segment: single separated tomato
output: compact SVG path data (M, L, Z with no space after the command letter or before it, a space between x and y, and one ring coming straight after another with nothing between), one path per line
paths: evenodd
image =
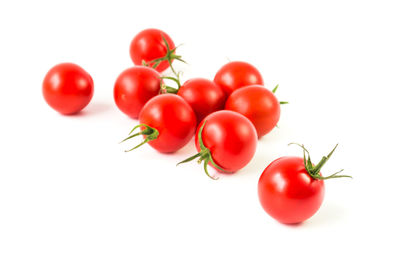
M141 66L136 66L127 69L120 74L117 79L114 86L114 99L116 104L121 111L130 117L136 119L138 117L141 110L147 101L160 93L161 85L162 82L160 74L152 68Z
M131 58L135 65L143 65L149 66L155 68L159 72L166 70L172 63L173 59L182 60L180 56L175 54L176 47L169 35L162 31L158 29L145 29L137 34L133 39L130 45L130 54Z
M223 109L225 102L225 96L223 90L216 84L212 81L202 78L194 78L185 82L179 89L177 93L180 96L185 99L185 101L189 103L194 111L196 115L198 123L202 121L204 117L215 111Z
M132 150L146 143L160 152L167 153L175 152L187 144L194 134L196 127L196 117L190 105L182 98L174 94L162 94L153 98L147 102L140 113L139 118L140 124L134 127L130 133L131 134L139 127L141 131L126 138L124 141L139 135L143 135L144 141L135 147L130 150Z
M329 178L350 177L346 175L338 175L342 170L327 177L323 177L320 172L321 168L327 161L333 153L337 146L326 156L324 156L318 164L314 166L307 150L302 145L304 157L282 157L275 160L263 171L258 183L258 195L262 206L268 214L280 222L287 224L293 224L303 222L315 214L322 204L324 196L324 180Z
M232 62L229 62L219 69L214 78L214 82L220 86L223 89L228 97L233 91L246 86L255 84L262 85L264 84L263 79L259 71L252 65L246 62L236 61Z
M49 105L55 110L62 114L68 115L77 113L89 104L94 92L94 85L91 77L84 69L77 65L72 63L62 63L51 68L44 78L42 86L42 90L44 98Z
M274 94L278 85L272 92L260 85L250 85L234 91L228 98L225 105L225 109L237 112L247 117L253 124L257 130L258 138L260 138L271 131L278 123L280 116L280 105L287 102L279 102Z
M199 125L196 132L195 142L198 153L191 157L177 164L190 161L198 157L200 162L204 160L204 169L206 174L212 178L207 170L207 165L211 165L220 172L231 173L241 169L249 163L255 154L257 143L257 134L255 129L251 122L244 116L235 112L226 110L221 110L208 115Z

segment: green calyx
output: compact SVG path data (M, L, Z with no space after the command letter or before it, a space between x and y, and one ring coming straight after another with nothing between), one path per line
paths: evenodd
M142 64L145 66L151 66L152 68L156 68L160 63L164 61L168 61L170 67L173 73L177 76L177 74L175 70L172 65L172 61L175 60L177 60L185 63L187 62L183 60L180 55L176 55L175 53L176 49L180 46L178 46L172 49L170 49L170 47L167 41L163 35L162 37L163 41L167 49L167 54L166 52L165 56L155 59L151 61L145 62L147 61L142 61Z
M210 151L204 144L202 138L202 134L206 121L204 121L202 126L200 128L197 136L200 147L200 151L196 154L178 163L177 166L180 164L184 163L189 162L199 157L198 162L199 164L203 163L204 170L207 176L213 180L217 180L218 178L219 177L212 176L209 174L208 169L208 164L209 162L216 168L222 171L226 171L225 170L215 163L212 157L212 155Z
M274 93L275 94L279 86L279 84L277 84L272 91L272 93ZM280 101L278 102L282 105L283 104L287 104L290 102L284 101Z
M145 124L140 124L136 126L130 131L130 132L128 137L121 141L120 143L124 142L132 138L140 135L144 135L146 136L144 140L141 143L134 147L128 150L125 150L125 152L128 152L133 150L149 142L150 141L157 139L159 134L158 130L149 126ZM140 127L145 127L145 129L141 131L134 134L131 134L138 128L142 128Z
M297 143L291 143L288 145L292 145L292 144L300 146L303 150L304 165L308 173L311 177L315 179L324 180L334 178L344 178L342 177L352 178L352 176L344 175L339 175L343 170L343 169L331 175L326 177L322 177L320 174L320 170L329 159L338 146L338 144L336 144L336 145L333 149L327 156L323 156L319 163L318 163L314 166L311 160L309 152L304 146ZM306 156L307 153L307 158Z
M165 79L174 81L176 83L177 87L177 88L172 87L167 85L162 82L161 83L161 93L168 93L177 94L181 86L180 80L179 77L179 72L176 76L176 79L175 77L165 76L159 77L163 80Z

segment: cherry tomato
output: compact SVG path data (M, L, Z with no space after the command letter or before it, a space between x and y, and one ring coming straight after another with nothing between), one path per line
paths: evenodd
M162 94L153 98L147 102L140 113L139 118L141 124L135 127L131 132L140 127L142 131L127 138L128 139L140 134L144 136L144 141L132 149L134 149L148 142L150 146L159 151L165 153L175 152L187 144L194 134L196 127L196 117L190 105L182 98L174 94Z
M225 109L237 112L247 117L252 122L256 129L259 138L268 133L277 125L280 115L280 104L273 92L260 85L250 85L234 91L228 98L225 105Z
M248 63L239 61L233 61L235 62L230 62L226 64L222 67L220 69L216 74L214 78L214 82L218 84L224 91L227 95L231 94L235 90L241 88L245 86L256 84L263 85L263 79L259 71L252 65Z
M204 146L210 150L214 162L226 172L234 172L242 168L248 164L254 156L257 144L257 135L254 127L248 119L242 115L231 111L222 110L213 113L206 117L200 125L197 131L198 133L200 131L200 127L205 123L201 135ZM201 150L198 136L195 140L197 151Z
M171 64L174 58L173 53L167 53L175 50L175 45L169 35L162 31L157 29L147 29L140 32L135 36L130 45L130 54L131 58L135 65L142 65L144 60L145 63L149 63L150 67L156 66L155 68L158 72L162 72L170 66L168 59L169 57ZM161 58L165 58L164 60L160 61L158 65L153 65L158 62L151 62Z
M196 115L198 122L202 121L204 117L213 112L223 109L225 101L225 97L224 93L221 88L212 81L206 79L200 78L195 78L187 81L180 87L177 94L183 98L190 104Z
M130 117L135 119L138 118L140 111L148 100L160 93L161 85L161 77L159 73L152 68L141 66L136 66L127 69L120 74L115 82L114 91L114 99L116 104L121 111Z
M303 158L297 157L284 157L274 161L265 169L260 178L258 186L259 199L265 211L280 222L290 224L302 222L312 216L320 207L322 203L324 195L324 183L322 180L314 179L309 175L304 166Z
M226 110L221 110L208 115L199 125L196 132L195 142L196 147L199 152L193 156L179 163L187 162L199 157L199 162L204 161L204 168L205 172L209 177L214 178L210 176L207 170L207 165L211 165L221 172L230 173L234 172L242 168L248 164L255 154L257 142L257 134L255 129L251 122L244 116L235 112Z
M323 201L324 195L324 180L329 178L350 177L346 175L338 175L341 171L324 178L320 172L321 168L331 156L336 147L315 166L312 163L307 150L302 146L304 150L304 157L281 157L272 162L263 172L258 183L258 193L261 204L265 211L271 216L280 222L288 224L293 224L305 221L316 213ZM305 157L307 151L308 158Z
M62 114L68 115L77 113L83 109L84 107L88 105L93 95L94 89L93 81L91 77L84 69L77 65L72 63L62 63L51 68L44 78L42 86L42 90L44 98L51 107Z

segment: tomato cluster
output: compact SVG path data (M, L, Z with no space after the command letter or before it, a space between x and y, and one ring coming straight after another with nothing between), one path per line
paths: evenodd
M114 101L120 111L131 118L139 120L139 124L134 127L124 141L142 135L143 141L128 151L135 149L147 143L153 148L162 153L170 153L175 152L187 144L194 136L197 153L177 164L185 163L198 158L199 163L204 162L204 171L210 178L217 179L208 172L208 165L221 173L233 173L245 167L255 155L258 139L269 133L278 123L280 116L280 105L287 102L279 102L275 95L278 85L271 91L265 88L262 76L258 69L249 63L240 61L228 62L217 71L213 80L202 78L192 78L181 84L179 75L172 66L174 60L185 62L176 52L177 47L169 35L159 29L146 29L136 35L130 45L130 57L135 65L123 71L117 78L114 87ZM304 221L313 215L321 205L324 194L324 179L350 176L336 174L324 178L319 171L332 154L334 150L316 165L312 163L308 152L302 145L304 157L282 157L272 162L263 172L258 183L258 193L262 207L273 217L282 223L295 223ZM70 63L62 63L53 67L44 78L42 91L45 99L50 106L62 114L68 115L78 113L89 103L93 95L93 80L87 72L77 65ZM173 81L177 87L166 86L165 80ZM171 75L164 73L170 67Z

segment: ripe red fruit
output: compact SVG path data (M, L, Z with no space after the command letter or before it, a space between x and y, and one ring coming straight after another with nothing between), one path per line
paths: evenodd
M212 81L202 78L194 78L185 82L179 89L177 94L183 98L190 104L196 114L197 120L199 123L209 114L218 110L222 110L224 106L225 102L225 96L223 90L216 84Z
M141 66L136 66L127 69L120 74L117 79L114 86L114 99L116 104L121 111L130 117L135 119L138 118L140 111L147 101L160 93L161 85L161 77L159 73L152 68Z
M154 68L159 72L161 72L168 68L172 62L176 57L181 57L174 54L176 48L174 43L168 34L160 30L156 29L145 29L137 34L133 39L130 45L130 54L131 58L135 65L143 65L143 62ZM162 59L159 61L154 61L158 59Z
M49 105L55 110L62 114L68 115L77 113L89 104L94 92L94 85L91 77L84 69L77 65L72 63L62 63L51 68L44 78L42 86L42 90L44 98Z
M175 152L187 144L192 137L196 128L196 117L190 105L182 98L174 94L162 94L153 98L146 103L139 115L140 124L133 128L130 134L132 134L138 127L142 131L128 137L124 141L139 135L143 135L144 139L142 143L131 149L132 150L148 142L150 146L159 151L165 153Z
M178 164L188 162L198 157L200 162L204 161L204 169L206 174L213 179L208 172L207 165L211 165L221 172L234 172L242 168L248 164L255 154L257 143L257 136L255 128L249 120L242 115L232 111L225 110L221 110L208 115L199 125L196 132L195 142L198 153Z
M299 157L281 157L272 162L263 172L258 183L258 193L259 199L264 210L271 216L280 222L288 224L293 224L305 221L317 212L321 205L324 197L324 180L332 178L347 177L352 177L345 175L337 175L344 170L341 170L327 177L323 177L320 172L321 168L327 161L333 153L337 146L326 156L324 156L318 164L314 165L311 161L310 155L304 146L300 145L303 149L303 158Z
M255 84L262 85L264 84L263 79L259 71L252 65L248 63L239 61L233 61L235 62L230 62L221 67L214 77L214 82L220 86L228 96L235 90L246 86Z
M250 85L234 91L228 98L225 105L225 109L237 112L247 117L253 124L257 130L258 138L260 138L271 131L278 123L280 115L280 104L273 92L260 85Z

